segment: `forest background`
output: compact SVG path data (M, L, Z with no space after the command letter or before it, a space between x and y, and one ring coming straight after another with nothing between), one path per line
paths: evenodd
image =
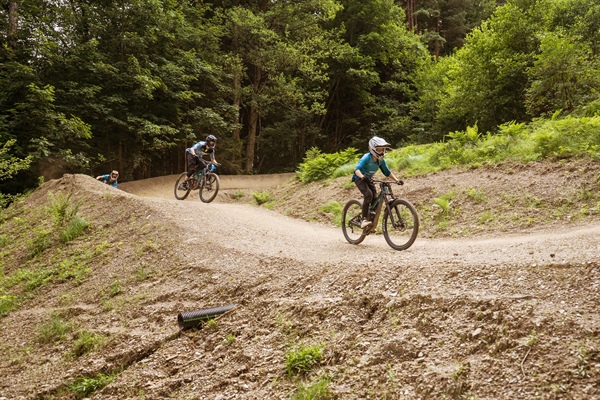
M38 185L40 175L47 180L69 172L96 175L118 168L122 181L179 173L185 169L184 149L209 134L219 137L217 158L222 164L221 173L246 174L295 171L311 148L330 153L352 148L366 151L365 142L373 135L382 136L396 147L440 142L460 131L494 136L510 122L528 123L545 119L589 117L600 114L600 3L596 0L237 0L223 1L167 0L1 0L0 17L0 188L4 199Z

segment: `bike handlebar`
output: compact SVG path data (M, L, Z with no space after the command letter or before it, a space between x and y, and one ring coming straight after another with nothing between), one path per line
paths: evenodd
M385 184L395 184L402 185L405 183L401 180L396 181L388 180L382 180L372 179L372 182L376 183Z

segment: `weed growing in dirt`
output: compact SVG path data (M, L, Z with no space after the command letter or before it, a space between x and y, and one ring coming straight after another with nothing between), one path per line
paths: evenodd
M492 212L488 210L480 214L479 218L479 222L482 224L487 224L492 222L496 219Z
M0 295L0 316L2 316L6 315L12 311L17 305L17 297L13 295L5 294L7 295L4 294ZM0 293L2 292L0 289Z
M92 333L85 331L83 331L78 334L78 338L75 340L71 354L75 358L76 358L90 352L95 349L101 347L105 343L106 339L105 335Z
M149 276L149 273L147 268L148 266L146 263L142 262L137 268L135 272L135 279L138 281L142 281L146 280Z
M339 202L335 201L330 201L325 205L320 208L321 211L325 213L332 214L332 221L337 227L341 226L342 211L343 207L342 206Z
M331 398L332 394L329 387L331 380L327 377L320 377L308 383L302 383L302 382L298 384L298 390L291 398L291 400L323 400Z
M77 399L82 399L87 397L94 392L102 388L112 382L116 374L112 374L106 375L101 373L93 377L89 378L85 377L80 377L75 379L73 383L69 385L68 389L75 395Z
M121 282L117 280L118 281L114 281L111 285L108 292L108 296L111 297L111 298L116 296L122 292L122 287Z
M233 344L234 341L235 343L236 337L234 334L230 333L225 337L224 342L225 344L229 346L229 345Z
M446 218L450 214L452 201L456 196L456 192L450 191L438 197L433 199L435 205L441 208L441 213L439 214L442 218Z
M589 376L590 363L590 359L594 358L598 353L598 351L592 348L590 349L584 344L580 342L575 353L577 358L577 362L575 368L575 375L579 377L584 378Z
M266 191L261 191L259 192L253 192L252 195L258 205L262 205L272 200L272 196L270 192Z
M306 373L311 370L313 366L319 363L325 347L324 345L311 345L309 346L301 346L293 350L286 354L286 370L289 375L301 374Z
M38 340L42 343L49 343L59 341L65 339L66 335L72 330L72 325L70 322L66 321L57 313L53 312L50 317L50 319L43 324L39 329L39 333Z
M231 197L235 200L239 200L245 196L245 194L242 190L238 189L233 193L232 192Z
M485 194L480 189L474 188L468 188L464 190L467 196L467 197L478 203L484 202L485 200Z
M27 246L29 253L29 258L33 258L40 254L45 250L52 246L50 239L50 232L38 227L34 231L34 235L33 239L27 241Z

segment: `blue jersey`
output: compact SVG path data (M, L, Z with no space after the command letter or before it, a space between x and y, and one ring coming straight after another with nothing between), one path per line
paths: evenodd
M185 150L189 153L191 153L191 149L193 148L196 155L200 157L206 155L210 155L211 160L215 160L214 149L213 147L212 149L208 147L206 142L204 141L200 141L191 147Z
M102 182L109 184L116 188L118 183L117 180L112 180L110 174L109 174L102 175L102 179L101 177Z
M373 156L369 153L364 154L356 165L355 171L360 170L363 175L369 178L372 178L379 168L387 178L391 173L384 159L373 161ZM360 179L355 173L352 178L353 183L354 182Z

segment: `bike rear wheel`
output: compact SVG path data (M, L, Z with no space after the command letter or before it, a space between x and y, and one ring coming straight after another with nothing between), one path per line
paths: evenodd
M357 200L350 200L345 204L342 215L342 228L344 236L349 243L354 244L358 244L362 242L366 236L365 231L360 227L362 220L362 204Z
M208 203L214 200L217 195L219 188L220 184L219 177L214 173L209 172L203 177L199 191L199 195L202 202Z
M189 195L190 191L190 189L186 186L185 188L182 186L187 177L187 173L185 172L181 174L180 175L175 183L174 192L175 198L179 200L184 200Z
M414 206L409 202L403 199L395 199L390 207L391 216L386 208L383 218L382 231L386 241L394 250L406 250L413 244L417 237L419 226L419 221L417 212Z

